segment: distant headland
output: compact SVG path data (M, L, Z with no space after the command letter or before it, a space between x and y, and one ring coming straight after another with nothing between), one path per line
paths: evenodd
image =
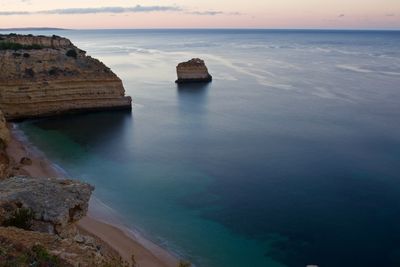
M22 28L0 28L0 31L52 31L69 30L67 29L61 28L43 27L26 27Z

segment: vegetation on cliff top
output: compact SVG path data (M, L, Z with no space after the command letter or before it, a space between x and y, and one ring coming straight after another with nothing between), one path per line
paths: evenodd
M5 227L11 226L19 228L26 230L29 230L32 224L32 221L34 217L34 213L31 209L23 208L18 208L13 212L12 216L4 221L2 226L7 226Z
M17 43L15 43L7 41L1 41L0 39L0 50L22 50L20 49L29 50L37 50L42 49L45 47L36 44L30 45L25 45Z
M39 245L35 245L30 248L25 247L21 244L17 244L4 237L0 237L0 267L19 266L51 266L55 267L62 266L71 266L71 265L59 258L50 254L43 246Z
M78 54L77 53L75 49L71 49L66 52L66 56L75 58L76 59Z

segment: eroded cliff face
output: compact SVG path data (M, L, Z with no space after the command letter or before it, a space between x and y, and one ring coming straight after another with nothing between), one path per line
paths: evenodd
M111 109L131 109L131 97L126 97L122 82L109 68L99 61L89 56L83 51L74 46L68 39L55 36L51 37L20 35L0 35L0 108L8 120L31 118L61 114L81 111Z
M88 184L77 181L23 176L19 174L21 165L33 163L26 155L18 163L7 153L14 141L7 126L6 120L31 118L80 111L110 109L131 109L131 97L126 97L121 80L101 62L88 56L76 47L67 39L55 36L51 37L38 36L0 35L0 246L4 253L0 255L0 265L26 266L39 263L32 253L39 244L41 248L39 254L43 255L42 249L56 258L60 266L126 266L117 253L101 240L81 232L76 227L76 222L86 215L91 194L94 188Z
M0 181L0 248L7 249L6 253L0 254L0 261L4 261L5 266L28 266L35 259L30 259L31 253L38 244L51 255L55 256L64 263L56 266L124 266L119 255L100 240L80 232L76 229L75 225L78 220L85 216L88 208L88 203L93 187L88 184L72 180L62 180L51 178L36 178L17 176ZM24 263L14 264L16 256L24 256ZM13 252L13 248L18 248Z
M30 229L33 230L66 236L76 233L74 227L76 222L88 213L87 212L89 199L94 188L88 184L72 180L60 180L52 178L35 178L18 176L16 177L11 177L0 182L0 225L17 210L22 208L31 210L34 215Z

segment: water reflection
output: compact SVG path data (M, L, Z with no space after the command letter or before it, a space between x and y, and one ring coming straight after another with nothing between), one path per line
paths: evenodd
M124 142L119 141L125 137L126 133L132 132L132 111L119 110L117 111L112 111L98 112L86 114L78 114L61 116L54 118L48 118L26 123L32 124L33 126L45 131L55 131L62 134L70 140L84 148L86 148L96 152L102 152L101 154L105 155L116 154L112 156L118 156L118 153L112 153L112 151L122 151L125 146L125 139ZM116 146L120 146L119 150Z
M180 121L182 126L186 126L190 125L192 128L196 128L197 131L201 130L205 128L205 124L208 114L208 92L211 87L211 83L189 83L187 84L177 84L177 90L178 102L177 102Z
M178 103L181 109L187 109L197 111L204 111L207 105L208 99L208 92L211 87L211 83L189 83L187 84L177 84L177 88L178 98L179 102Z

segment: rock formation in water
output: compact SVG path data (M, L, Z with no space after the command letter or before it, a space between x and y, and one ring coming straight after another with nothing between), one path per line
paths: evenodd
M122 81L106 66L98 60L86 55L86 52L79 49L71 43L68 39L56 36L49 37L43 36L21 35L12 34L8 35L0 35L0 108L7 120L21 119L75 112L92 110L115 109L131 109L131 98L126 96Z
M212 81L212 77L209 73L204 61L200 59L196 58L195 58L185 62L179 63L177 67L177 74L178 78L175 83L183 83L206 82L210 82Z

